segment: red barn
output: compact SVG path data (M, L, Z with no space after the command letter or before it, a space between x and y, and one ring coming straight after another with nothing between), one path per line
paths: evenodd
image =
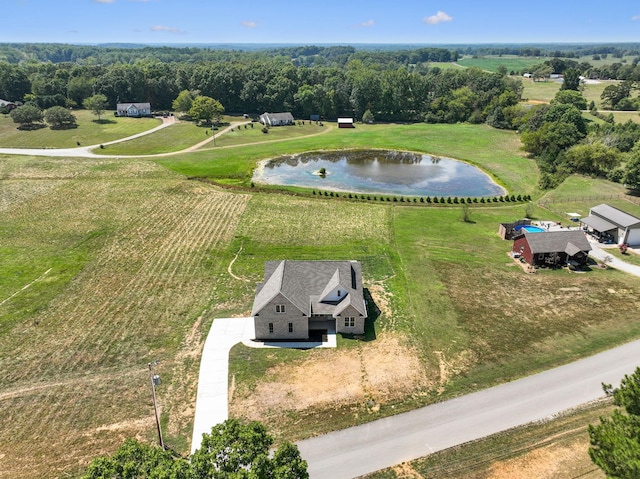
M585 264L588 259L588 252L592 249L584 233L578 230L567 230L563 231L541 232L526 232L515 238L512 251L515 254L519 254L532 266L548 266L553 267L565 265L570 262L578 264Z

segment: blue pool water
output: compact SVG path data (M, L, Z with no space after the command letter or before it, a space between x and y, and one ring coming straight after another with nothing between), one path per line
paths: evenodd
M546 231L542 228L536 226L528 225L519 225L521 226L516 226L513 228L517 231L524 230L531 233L544 232Z

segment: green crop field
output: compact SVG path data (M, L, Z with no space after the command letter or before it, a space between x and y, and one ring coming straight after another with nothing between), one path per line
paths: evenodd
M154 359L164 382L157 390L166 442L182 454L189 450L201 347L213 318L247 315L266 259L360 259L367 289L376 307L364 341L339 338L339 349L318 351L282 351L233 348L230 374L232 415L262 420L278 438L293 439L379 418L557 365L640 336L640 325L634 318L640 302L638 280L611 269L596 269L584 275L552 270L529 276L506 255L511 246L497 236L498 223L524 217L527 204L472 205L464 222L461 206L412 206L280 193L250 188L251 172L259 159L300 151L358 147L402 149L458 158L481 167L512 192L539 197L536 165L522 154L517 134L480 125L358 125L353 131L312 124L262 133L249 127L223 136L215 147L162 159L59 158L0 156L0 428L0 478L75 477L92 456L113 451L125 437L136 436L152 442L155 432L147 366ZM542 198L560 207L527 207L537 219L557 219L575 194L622 194L618 185L575 177ZM225 189L186 177L201 177L242 186L242 190ZM601 316L601 304L607 304L608 319ZM144 145L130 149L143 154Z
M462 66L467 67L474 67L489 71L496 72L500 66L504 66L507 70L507 72L526 72L530 67L543 63L544 59L529 57L524 57L509 55L502 56L487 56L478 58L466 57L460 59L457 63Z

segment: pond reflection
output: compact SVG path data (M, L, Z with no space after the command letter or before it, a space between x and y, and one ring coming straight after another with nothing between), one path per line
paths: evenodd
M253 182L260 183L305 187L317 189L347 192L389 194L412 196L455 196L474 197L504 195L505 190L494 182L488 175L472 165L457 160L404 151L382 150L350 150L346 151L311 152L295 155L288 155L265 161L260 163L253 176ZM324 167L324 174L319 173Z

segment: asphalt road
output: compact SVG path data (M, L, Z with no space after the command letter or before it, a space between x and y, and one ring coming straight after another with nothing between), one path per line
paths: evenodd
M348 429L298 442L301 455L309 463L310 479L332 479L353 478L407 461L422 457L441 450L518 426L551 417L567 410L603 397L602 383L618 385L624 375L632 373L640 364L640 341L636 341L588 358L529 377L458 398Z

